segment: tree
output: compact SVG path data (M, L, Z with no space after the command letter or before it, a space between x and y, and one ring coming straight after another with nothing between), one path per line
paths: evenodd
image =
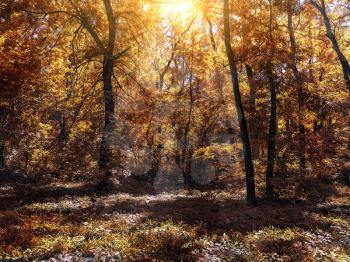
M121 57L131 48L129 47L115 54L115 47L117 28L117 21L118 17L114 14L113 8L110 0L105 0L103 1L108 22L108 36L106 41L102 41L93 27L87 15L83 11L79 16L82 26L88 31L103 55L103 89L105 110L105 114L100 151L99 166L100 170L108 177L112 175L113 166L112 165L114 154L114 146L113 142L115 139L115 126L116 122L115 115L115 104L112 81L114 64Z
M333 48L337 55L339 60L342 67L343 75L348 91L350 92L350 67L349 63L347 59L341 50L334 32L331 25L331 22L328 16L325 2L324 0L320 0L321 2L319 3L315 0L310 0L311 5L313 5L319 12L322 15L324 24L326 29L326 35L330 40L332 43Z
M277 101L276 82L275 78L273 74L272 65L272 60L274 56L275 51L275 47L273 45L274 41L273 36L273 5L271 0L269 0L269 51L268 60L266 63L266 74L268 79L270 94L270 117L268 139L267 167L266 172L266 192L267 196L272 197L273 195L273 182L274 170L276 147L277 120Z
M244 113L244 109L242 101L240 92L238 74L237 65L235 60L235 56L231 44L230 19L230 9L229 0L224 0L224 29L225 45L227 57L229 61L233 87L234 95L239 123L242 141L244 149L244 153L246 173L246 182L247 200L248 204L252 206L256 206L257 202L255 192L254 168L252 159L250 142L248 130L246 121Z
M73 40L79 38L79 34L83 35L85 29L94 43L93 51L90 46L86 51L86 56L79 57L79 51L72 56L78 58L73 59L72 63L74 67L78 68L90 63L102 63L102 69L103 97L104 105L104 120L101 138L99 159L98 163L102 179L105 180L112 175L113 169L120 164L115 164L121 159L116 146L116 106L115 95L113 90L115 85L120 85L115 72L115 65L126 56L131 47L119 44L122 40L117 39L117 33L125 27L127 23L122 21L129 13L134 14L133 12L125 11L128 7L124 6L119 6L122 11L115 11L117 5L109 0L104 0L102 5L80 4L73 1L65 2L61 4L45 3L47 6L45 12L28 10L32 13L37 14L44 13L45 16L64 15L69 19L78 22L77 29L74 33ZM108 32L106 35L104 29ZM102 60L98 59L102 56ZM95 85L99 82L98 80Z
M298 133L299 143L299 147L298 151L299 155L299 163L300 169L304 172L306 167L305 150L306 143L305 138L305 126L303 122L303 113L305 105L304 106L305 100L305 96L303 88L303 82L304 80L302 75L299 71L297 65L297 48L294 30L293 19L293 10L295 6L292 0L288 0L287 3L288 30L289 34L290 44L290 61L289 63L291 68L294 75L297 90L298 112L298 127L299 135Z

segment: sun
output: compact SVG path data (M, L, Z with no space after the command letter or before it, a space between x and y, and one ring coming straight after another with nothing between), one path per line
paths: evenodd
M174 1L170 3L169 3L163 11L167 14L171 16L176 16L187 17L191 12L194 6L192 1Z
M196 16L196 9L195 5L194 0L166 0L162 1L159 1L158 4L154 5L153 6L154 7L159 10L160 14L163 18L168 18L172 20L175 20L179 22L184 22L188 20L188 19ZM143 8L145 10L143 11L148 11L152 7L152 4L145 4Z

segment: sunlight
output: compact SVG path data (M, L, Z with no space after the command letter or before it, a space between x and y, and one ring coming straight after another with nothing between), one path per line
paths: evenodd
M195 6L193 1L189 0L170 0L172 1L168 1L161 6L160 9L162 16L167 17L174 19L180 19L181 23L185 21L189 18L195 15Z
M174 24L178 24L182 25L186 23L191 19L197 17L200 13L199 9L195 0L165 0L156 2L149 1L145 1L145 3L143 6L143 11L146 12L155 11L159 14L162 19L172 21L170 22Z
M191 1L186 1L184 2L176 2L168 4L168 5L164 11L164 13L171 15L187 16L193 7L193 2Z

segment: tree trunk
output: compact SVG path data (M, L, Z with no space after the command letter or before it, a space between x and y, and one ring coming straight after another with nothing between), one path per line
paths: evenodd
M312 0L310 2L321 14L323 18L325 27L327 32L327 36L330 40L332 43L333 48L337 55L341 65L342 66L343 76L346 83L346 87L350 93L350 66L348 61L342 52L340 48L337 40L332 28L330 20L327 14L325 2L324 0L321 0L321 5L319 5L316 1Z
M253 206L257 205L255 190L254 169L251 153L251 150L249 136L247 125L244 113L244 108L242 102L239 85L237 66L231 44L230 30L229 11L229 0L224 0L224 25L225 43L226 51L229 62L232 80L236 107L239 123L242 141L244 150L244 154L246 173L246 187L247 199L248 205Z
M269 81L270 95L270 120L269 124L268 145L267 161L266 180L266 194L269 198L273 196L273 185L274 167L276 147L277 122L277 100L276 87L270 61L267 66L267 73Z
M299 165L300 169L303 173L305 172L306 164L306 135L305 126L304 126L302 117L303 113L303 104L304 96L303 91L299 88L298 95L298 101L299 105L298 110L298 120L299 122L298 127L299 147L298 153L299 155Z
M58 147L57 162L57 167L55 173L57 173L58 178L65 169L66 155L65 148L69 138L69 133L67 127L67 119L64 113L65 112L61 112L60 121L60 131L57 138Z
M28 171L29 159L29 152L26 150L24 154L25 158L25 162L24 171L25 175L28 175Z
M98 48L104 57L103 64L103 85L105 114L104 119L104 125L102 131L102 136L100 148L99 167L102 178L96 189L101 190L106 190L105 186L109 186L109 178L112 174L114 149L116 144L115 130L115 104L113 96L112 84L113 66L116 59L120 58L123 54L129 50L129 47L116 55L114 53L117 29L117 21L113 11L111 0L103 0L103 2L108 22L108 40L104 41L100 38L99 34L95 31L93 23L89 21L89 16L83 12L80 15L80 19L83 27L88 31L95 42Z
M189 106L188 119L185 128L184 133L183 150L182 154L183 174L185 186L187 188L191 188L195 183L195 182L191 175L191 168L192 156L193 154L192 149L190 145L189 135L192 119L193 106L194 102L193 93L193 85L192 81L193 76L191 71L189 87L189 99L190 97Z
M273 179L274 173L274 169L276 146L277 120L277 102L276 85L275 78L273 72L272 65L272 61L274 57L275 52L274 51L275 49L273 43L274 43L273 34L273 9L272 2L273 1L269 0L269 10L270 14L269 25L269 38L270 42L269 53L268 59L266 67L266 74L268 78L269 87L270 93L270 118L269 125L267 157L266 181L266 195L269 197L273 197L274 189Z
M100 152L99 167L101 172L103 176L108 177L112 176L112 171L113 153L115 145L115 104L113 96L112 87L112 82L113 60L105 54L104 60L103 75L103 83L104 99L105 113L104 126L102 132L102 139L100 148Z
M2 144L0 146L0 169L6 168L5 167L5 146L6 145Z
M153 183L155 178L158 173L160 167L161 153L164 147L163 144L158 144L156 149L151 149L152 158L151 163L151 168L147 173L149 177L149 181Z
M258 159L260 154L259 150L257 126L256 115L256 94L257 90L255 81L253 71L250 65L246 64L245 67L248 80L249 88L249 110L251 115L250 120L251 118L250 125L250 130L252 145L252 155L253 159Z
M224 75L220 69L221 65L221 63L216 55L215 57L214 55L215 73L215 84L218 90L220 99L224 102L223 95ZM214 33L213 29L213 25L209 17L205 18L207 19L209 27L209 31L212 47L213 51L216 53L218 52L217 47L217 45L215 41Z
M212 47L214 51L217 51L217 46L215 41L213 29L213 25L210 19L208 17L207 19L209 27L210 38L211 40Z
M293 17L292 4L290 0L288 0L287 6L288 24L288 28L290 40L291 55L290 58L290 66L292 70L294 75L297 88L298 113L298 135L299 145L298 149L299 165L302 172L304 172L306 167L306 156L305 158L306 145L305 128L303 118L304 101L303 80L301 74L297 67L297 49L294 31L293 24Z

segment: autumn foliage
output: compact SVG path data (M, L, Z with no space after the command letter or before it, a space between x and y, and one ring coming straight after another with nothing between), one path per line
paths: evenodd
M86 193L92 202L100 195L118 192L153 194L184 191L188 194L216 190L224 194L237 195L251 206L261 205L270 210L272 203L290 201L294 204L334 201L344 204L343 197L348 196L350 181L350 62L350 2L345 0L226 0L218 1L196 0L163 1L145 0L86 1L70 0L2 0L0 6L0 174L4 203L11 205L19 199L26 205L43 197L53 197L62 190L44 192L54 183L86 183ZM144 249L148 256L170 261L177 255L185 261L193 259L192 249L201 254L201 247L217 242L211 227L201 224L189 225L181 221L149 222L131 230L128 225L109 234L97 234L85 224L67 226L80 232L64 233L57 226L63 218L55 213L53 224L38 225L47 219L41 213L17 218L17 211L4 209L0 220L9 230L0 233L0 255L14 256L33 246L45 246L45 241L58 243L49 247L53 255L78 249L87 254L95 254L98 246L111 242L115 244L110 250L135 258ZM310 225L308 217L308 229L277 229L281 222L256 226L263 238L256 241L249 227L240 237L231 232L226 244L232 247L238 243L249 247L246 255L236 256L243 259L275 252L279 257L290 256L300 248L306 252L299 254L298 261L314 258L303 243L315 237L308 230L320 227L327 217L317 218L318 226ZM57 231L62 238L49 240L38 231ZM39 257L44 251L35 249L27 258ZM340 250L337 256L344 256L348 249L337 242ZM310 206L298 208L299 215L309 210ZM174 249L174 253L166 253L163 249ZM231 229L225 222L225 233ZM59 246L66 240L71 245ZM212 196L191 197L199 199Z

